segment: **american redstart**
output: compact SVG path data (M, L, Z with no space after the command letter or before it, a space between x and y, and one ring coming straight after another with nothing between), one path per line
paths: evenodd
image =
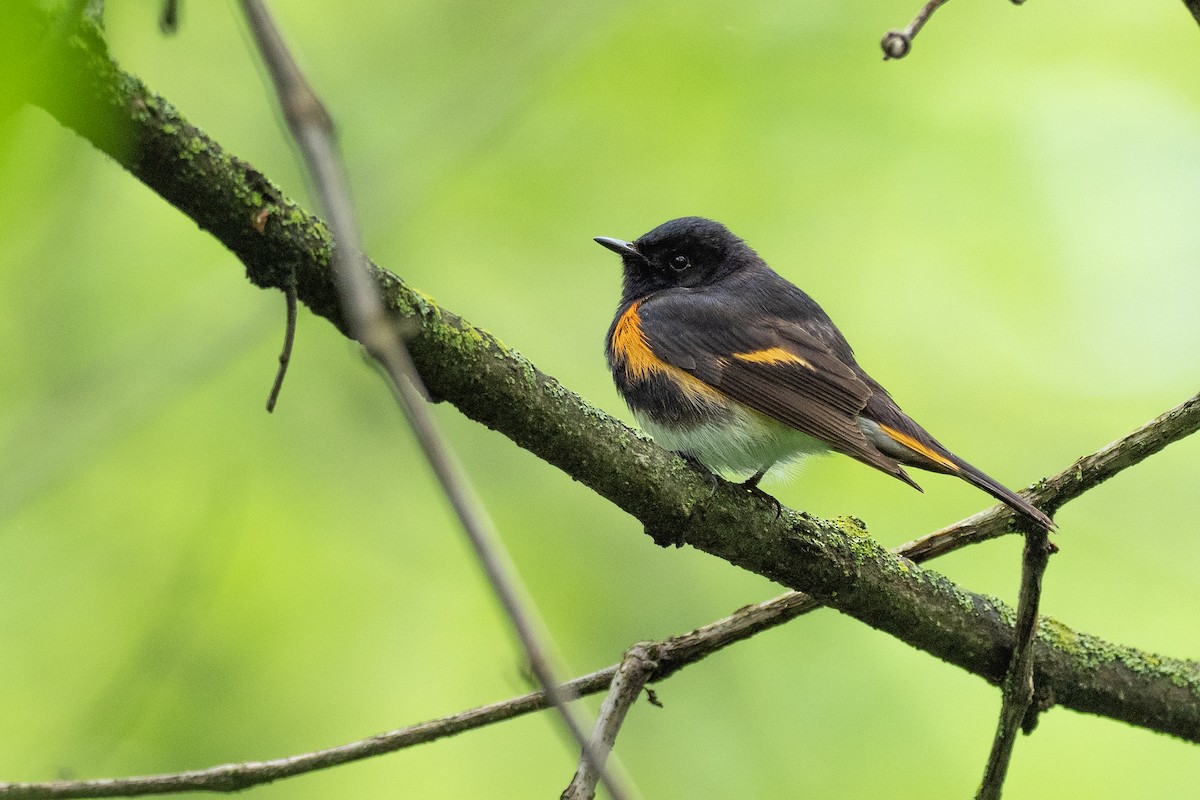
M622 256L624 272L622 297L607 338L606 354L617 387L642 427L660 444L709 469L754 473L744 486L759 493L758 482L772 466L830 450L843 453L920 489L903 466L956 475L995 497L1049 531L1054 525L1049 516L947 449L900 409L887 392L859 366L846 339L816 302L769 267L754 250L718 222L693 216L668 221L632 242L599 236L595 241Z

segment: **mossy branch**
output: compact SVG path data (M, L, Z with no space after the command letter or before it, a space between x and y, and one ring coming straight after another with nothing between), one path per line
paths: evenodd
M373 266L380 292L389 308L420 323L410 344L414 360L431 393L559 468L638 518L651 534L667 535L785 585L808 592L820 601L996 684L1002 680L1012 644L1012 611L998 601L962 590L944 577L886 551L853 525L819 520L787 510L778 520L771 505L726 486L710 497L708 480L634 431L583 400L491 335L444 309L391 273ZM308 308L346 333L330 265L333 243L326 227L253 168L226 151L109 58L99 31L87 25L51 42L36 13L25 17L30 41L46 53L52 79L29 86L30 99L105 152L220 241L240 259L255 286L285 290L294 279L297 295ZM1043 619L1037 648L1038 682L1061 704L1200 742L1200 670L1194 663L1159 657L1097 639Z

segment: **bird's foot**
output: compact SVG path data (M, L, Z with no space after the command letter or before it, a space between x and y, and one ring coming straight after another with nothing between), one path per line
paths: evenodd
M781 518L782 508L780 502L773 496L761 489L758 485L767 470L763 469L744 482L740 484L747 492L769 503L774 507L776 519Z
M775 510L777 519L781 517L782 509L780 502L774 497L757 486L769 468L767 467L757 472L747 480L737 485L741 486L749 493L771 504ZM709 478L710 486L710 497L714 496L721 481L720 477L710 469L694 455L688 452L680 451L675 453L686 461L690 466Z

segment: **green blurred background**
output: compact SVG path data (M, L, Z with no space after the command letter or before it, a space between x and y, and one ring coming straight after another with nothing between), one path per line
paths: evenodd
M603 365L602 340L618 295L618 262L592 236L634 237L670 217L696 213L721 219L828 309L872 372L915 417L956 450L1014 487L1060 469L1194 393L1200 356L1200 35L1181 2L957 2L939 11L904 62L882 63L876 41L915 13L918 2L434 2L276 2L279 20L338 121L370 255L609 412L628 418ZM295 359L276 414L262 411L283 332L282 297L250 287L238 262L202 230L39 110L26 108L2 124L0 191L0 781L165 772L318 749L520 693L527 689L520 652L380 380L332 327L302 311ZM638 704L617 743L622 764L646 798L971 797L992 739L999 694L983 682L833 612L820 612L718 654L657 687L665 709ZM678 633L780 592L778 587L693 550L659 550L628 516L503 438L440 406L434 410L471 473L572 671L610 665L632 641ZM1200 655L1197 595L1200 439L1180 443L1066 508L1046 585L1045 612L1105 638L1181 657ZM159 35L156 3L108 3L107 28L114 55L213 137L307 203L311 200L233 3L186 3L179 36ZM557 797L577 758L551 717L542 714L340 769L249 791L254 798ZM1018 745L1005 797L1176 797L1195 794L1200 748L1110 721L1055 709ZM824 515L856 514L889 547L981 509L988 499L954 480L927 475L925 496L847 459L831 457L770 488L786 504ZM1006 538L939 560L935 568L974 590L1014 599L1020 542Z

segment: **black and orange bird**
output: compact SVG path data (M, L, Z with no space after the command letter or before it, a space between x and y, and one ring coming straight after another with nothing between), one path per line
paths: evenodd
M606 355L617 387L641 426L661 445L710 470L752 473L744 485L755 492L763 475L774 466L828 451L843 453L921 490L904 466L957 476L1006 504L1048 531L1054 527L1052 520L1032 504L947 449L902 410L883 387L861 368L844 336L812 298L773 271L753 249L718 222L698 217L686 217L666 222L632 242L599 236L595 241L621 256L624 274L621 301L607 338Z

